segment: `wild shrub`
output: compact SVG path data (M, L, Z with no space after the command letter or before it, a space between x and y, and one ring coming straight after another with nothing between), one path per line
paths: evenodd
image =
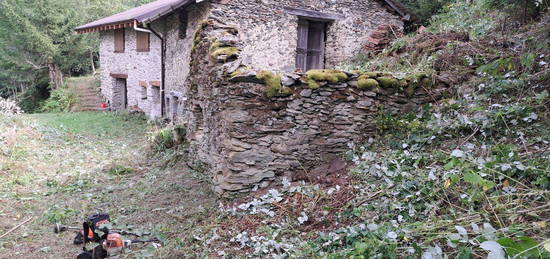
M42 112L69 112L73 106L73 105L77 103L78 99L77 94L73 91L65 86L51 91L50 96L47 100L42 103L40 110Z
M152 133L152 136L150 137L151 147L153 151L157 153L165 151L176 147L182 144L186 143L186 135L187 131L185 127L181 125L177 125L163 128Z

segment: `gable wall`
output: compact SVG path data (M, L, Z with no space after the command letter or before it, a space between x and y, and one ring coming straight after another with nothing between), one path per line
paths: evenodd
M147 90L148 99L142 99L142 86L140 86L140 81L145 81L149 84L150 81L160 81L161 73L161 43L159 39L153 35L150 35L150 52L136 52L136 32L131 28L125 28L125 49L124 53L114 53L114 31L103 31L100 35L100 55L101 77L101 91L103 95L111 104L111 108L118 109L115 94L122 92L116 86L116 80L110 74L124 74L128 75L127 81L128 95L128 107L136 106L145 112L149 117L156 117L160 116L160 102L152 102L154 93L153 89L149 86ZM158 28L155 23L154 28Z
M403 28L403 23L399 17L388 12L378 1L370 0L340 0L336 1L328 0L231 0L224 4L214 4L212 14L227 24L234 24L238 28L243 45L241 56L244 64L256 70L266 69L284 71L293 71L295 67L295 60L297 44L297 27L298 17L284 11L284 7L290 7L317 11L325 13L339 14L344 17L330 24L327 32L326 53L326 64L327 68L333 67L356 55L367 42L367 38L373 30L382 24L392 24L399 28Z

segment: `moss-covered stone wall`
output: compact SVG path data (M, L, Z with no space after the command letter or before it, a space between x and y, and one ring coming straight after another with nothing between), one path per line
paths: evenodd
M384 73L359 71L315 70L304 73L286 73L278 71L256 71L243 64L239 31L214 19L203 23L194 46L190 76L186 83L187 93L185 120L188 127L188 137L192 144L192 149L196 158L208 164L217 192L247 191L279 182L284 176L292 178L295 173L310 169L323 161L342 155L350 143L361 143L373 135L375 118L380 110L401 113L414 111L417 106L439 99L447 89L432 80L430 75L422 73L413 74L400 78Z

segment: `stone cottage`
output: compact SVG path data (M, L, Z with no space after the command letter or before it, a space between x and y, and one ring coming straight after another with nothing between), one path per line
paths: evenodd
M349 143L362 141L372 133L374 117L381 108L395 112L406 112L441 95L430 76L422 73L396 79L389 74L372 72L344 72L331 69L353 57L374 40L382 27L394 34L402 33L405 24L416 18L393 0L161 0L75 28L78 33L99 32L101 36L100 56L101 62L101 91L113 110L140 109L152 118L164 117L184 123L187 127L187 136L196 159L208 165L217 192L246 191L267 186L300 171L306 172L323 162L338 156L347 149Z
M256 70L293 71L297 69L307 70L317 68L332 67L356 55L367 42L370 34L380 25L393 24L397 30L402 30L404 22L412 20L411 16L403 7L392 0L188 0L159 0L76 28L77 33L100 32L101 92L112 109L117 110L135 108L143 111L151 118L176 116L181 113L184 83L189 73L190 55L193 43L193 36L201 22L212 16L238 29L240 33L239 38L243 46L240 55L243 65Z

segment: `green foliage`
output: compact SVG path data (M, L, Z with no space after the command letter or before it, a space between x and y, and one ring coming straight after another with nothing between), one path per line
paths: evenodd
M46 210L43 216L45 220L49 223L59 223L66 224L70 218L76 215L77 215L77 211L71 208L62 208L56 205L54 205Z
M490 63L478 67L477 71L481 73L485 73L494 76L502 75L509 71L513 70L515 67L515 62L513 58L511 57L506 57L504 58L500 58Z
M0 96L6 97L17 92L24 92L25 98L20 101L20 106L27 112L37 111L37 103L47 97L49 76L48 71L48 64L59 68L60 72L66 75L82 75L90 72L92 62L97 62L99 41L97 33L85 34L74 34L74 28L89 22L115 13L127 8L152 1L150 0L126 0L120 1L94 0L81 2L77 1L63 0L6 0L0 2ZM45 90L46 94L38 93Z
M119 176L131 174L135 173L135 169L131 168L121 165L117 165L112 167L108 170L107 169L107 173L112 175Z
M153 149L158 152L174 147L175 143L175 141L174 134L171 128L163 128L156 132L152 139L152 141Z
M41 107L40 111L45 112L52 112L56 113L63 112L69 112L73 106L78 102L78 96L73 90L68 88L65 85L64 87L53 90L50 93L50 97L44 101Z
M454 0L398 0L403 4L412 12L417 15L420 20L423 24L428 24L432 16L440 12L443 8L445 6L454 2Z
M468 1L458 1L445 7L444 7L441 13L431 18L431 24L427 31L436 33L456 31L461 32L469 32L471 38L477 38L490 32L493 31L497 24L496 21L498 17L495 17L488 15L489 11L483 1L473 1L472 3L468 3Z

